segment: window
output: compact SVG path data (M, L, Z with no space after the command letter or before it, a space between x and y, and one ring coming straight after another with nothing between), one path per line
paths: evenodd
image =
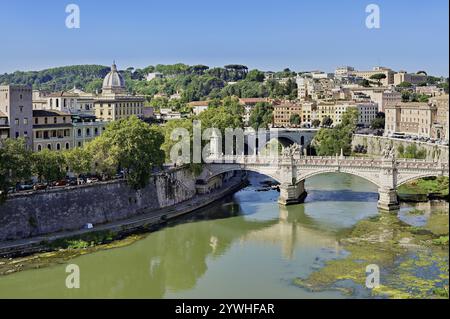
M15 135L16 138L19 138L19 132L16 132Z
M17 117L15 120L15 125L19 126L17 125L19 125L19 120Z
M77 133L78 137L81 137L82 136L82 132L81 129L78 129Z
M37 150L38 152L42 150L42 146L40 144L37 146Z
M23 123L24 121L24 125L28 125L28 118L24 118Z
M67 151L70 147L70 144L68 143L67 144L66 142L65 147Z
M56 147L58 151L61 149L60 143L57 143Z
M52 148L51 144L48 144L47 147L50 151Z
M45 117L44 122L46 124L48 124L48 119L49 118Z
M39 123L38 118L35 118L35 124L38 124Z
M54 124L58 123L57 122L57 117L54 117Z

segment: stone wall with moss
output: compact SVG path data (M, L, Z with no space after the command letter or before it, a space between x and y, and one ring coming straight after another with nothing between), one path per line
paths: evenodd
M125 181L113 181L90 184L73 187L51 189L27 193L20 193L10 196L4 204L0 205L0 241L13 240L63 231L76 230L81 229L85 224L90 223L97 225L128 218L180 203L189 199L195 195L195 176L190 170L179 168L152 177L146 188L139 190L131 189Z
M382 136L372 136L366 135L354 134L352 141L352 150L359 145L364 146L368 156L380 156L383 150L387 145L394 146L397 152L397 156L399 156L398 151L400 148L406 149L408 145L415 144L417 147L418 152L422 150L426 153L425 159L428 160L448 161L449 155L448 146L438 145L428 143L398 139L394 139Z

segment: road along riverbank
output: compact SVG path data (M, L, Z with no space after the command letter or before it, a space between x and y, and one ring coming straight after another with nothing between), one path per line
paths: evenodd
M134 233L147 232L157 229L165 225L169 221L190 213L209 205L222 198L238 191L247 185L246 174L238 174L223 183L221 188L214 190L207 194L195 195L191 198L175 205L151 210L151 211L128 218L96 226L92 229L85 229L69 231L64 231L12 241L8 241L0 243L0 256L5 257L13 257L24 256L39 252L43 252L58 249L62 249L76 245L85 245L84 243L91 245L107 243Z

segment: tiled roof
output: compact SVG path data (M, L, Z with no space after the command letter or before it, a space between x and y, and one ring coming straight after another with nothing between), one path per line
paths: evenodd
M194 101L187 104L190 106L208 106L210 101Z
M33 110L33 117L42 117L63 116L70 116L70 114L55 110Z

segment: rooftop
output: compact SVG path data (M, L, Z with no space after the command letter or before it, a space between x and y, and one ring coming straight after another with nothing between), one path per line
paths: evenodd
M46 117L63 116L70 116L70 114L55 110L33 110L33 117Z

